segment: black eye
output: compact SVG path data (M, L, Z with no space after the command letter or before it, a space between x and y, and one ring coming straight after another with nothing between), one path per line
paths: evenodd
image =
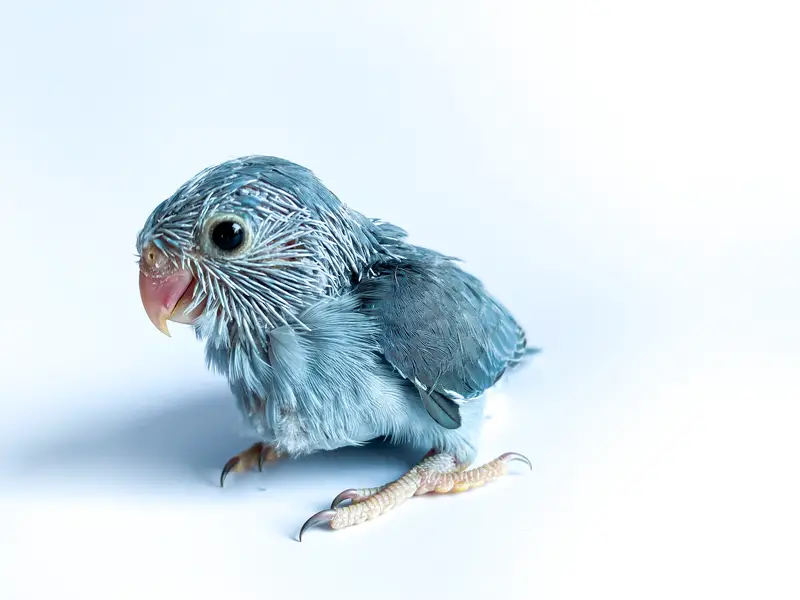
M222 221L214 226L211 234L211 238L215 246L224 251L233 251L240 247L244 241L245 237L245 233L242 225L234 221Z

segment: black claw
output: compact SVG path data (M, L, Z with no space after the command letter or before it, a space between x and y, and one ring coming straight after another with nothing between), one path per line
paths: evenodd
M342 492L335 497L331 505L331 509L335 509L346 500L350 500L352 501L356 498L361 497L357 490L353 489L347 489Z
M317 513L311 517L304 523L299 532L298 541L302 541L303 533L308 529L319 525L323 523L330 523L332 519L336 516L336 511L331 509L324 510Z
M528 458L521 454L514 452L508 452L500 456L500 459L506 462L510 462L517 461L524 462L532 471L532 463Z
M264 460L264 456L263 452L264 451L260 452L258 456L258 460L257 464L259 472L262 472L263 468Z
M227 476L239 463L241 459L237 455L228 461L223 468L220 478L220 487L224 487L224 482Z

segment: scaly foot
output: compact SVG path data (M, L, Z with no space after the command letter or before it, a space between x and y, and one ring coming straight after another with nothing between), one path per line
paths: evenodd
M307 520L300 530L299 541L306 529L326 523L333 529L340 529L365 522L388 512L412 497L433 492L437 493L460 492L483 485L506 474L508 463L517 460L525 463L532 469L530 461L523 455L511 452L503 455L479 467L467 470L467 465L459 465L452 455L441 453L430 453L398 480L376 488L348 489L339 494L334 500L330 509L321 511ZM340 505L348 499L351 503L345 507Z
M278 453L272 447L261 442L257 442L247 449L231 458L225 465L220 476L220 486L224 487L224 482L227 476L231 471L240 472L252 469L256 465L261 472L264 462L271 462L277 460L279 457Z

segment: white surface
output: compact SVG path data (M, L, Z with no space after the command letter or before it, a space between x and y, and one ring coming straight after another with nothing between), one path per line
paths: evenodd
M799 237L797 15L790 2L603 2L456 3L270 2L5 3L0 21L0 175L4 279L0 308L0 598L30 598L414 598L797 598L798 518ZM400 474L412 457L389 448L343 451L233 479L223 491L215 483L226 458L249 443L224 384L204 370L201 345L179 327L171 341L151 327L138 301L133 237L152 208L187 178L211 163L247 153L276 154L308 165L353 208L406 226L416 241L461 257L517 315L545 352L508 386L482 447L481 460L511 449L529 455L535 469L464 495L416 499L388 517L344 532L311 531L302 545L294 540L300 524L345 487L376 484Z

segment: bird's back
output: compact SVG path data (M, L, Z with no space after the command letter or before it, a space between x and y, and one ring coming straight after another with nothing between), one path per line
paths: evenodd
M481 395L499 380L508 369L520 363L526 355L536 351L528 347L525 332L506 308L489 293L480 280L461 269L452 259L422 248L408 246L405 259L375 268L375 275L361 282L355 289L362 299L364 309L379 323L379 341L384 357L400 375L415 385L426 408L432 417L444 427L457 428L460 424L459 405Z

